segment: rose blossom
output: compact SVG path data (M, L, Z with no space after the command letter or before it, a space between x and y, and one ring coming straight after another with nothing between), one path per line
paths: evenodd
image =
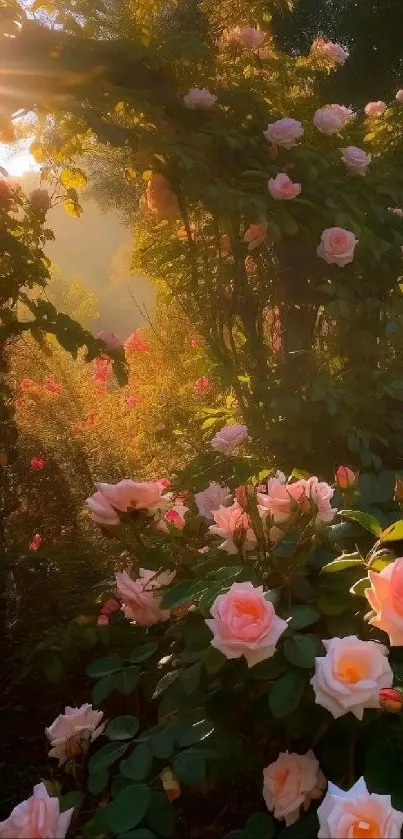
M197 88L191 88L187 94L183 97L183 101L186 107L192 109L208 109L213 106L218 97L214 95L206 88L201 89Z
M399 89L396 94L395 98L398 103L402 104L403 102L403 89Z
M236 41L246 48L251 49L257 49L263 42L265 40L266 34L250 26L246 26L244 27L236 27L228 33L228 39Z
M44 379L43 384L43 390L47 393L51 395L60 395L63 389L61 384L55 376L49 376Z
M154 512L167 504L170 500L170 494L163 496L162 493L166 486L164 481L154 481L138 482L128 479L124 479L116 484L102 483L95 484L98 492L89 498L86 503L93 512L97 512L91 503L98 494L102 495L111 507L121 512L126 512L130 509L141 510L146 510L150 512ZM95 500L99 503L99 497Z
M263 133L266 139L273 144L281 146L287 149L291 149L295 145L296 141L303 133L303 128L300 122L294 119L285 117L278 120L273 123L269 123L266 130Z
M116 526L121 522L115 510L104 495L98 491L86 499L86 504L90 511L92 520L98 524L105 527Z
M29 550L32 551L36 551L38 550L40 546L42 541L42 537L39 533L35 533L32 537L29 543Z
M342 268L347 264L352 262L354 258L354 250L358 241L352 232L340 227L333 227L324 230L321 235L321 241L317 249L318 256L322 258L329 264L335 264Z
M122 610L127 618L141 626L148 626L169 619L170 611L161 609L160 605L161 597L154 591L168 584L173 580L176 572L164 572L157 574L153 571L140 568L140 576L134 581L127 572L116 572L115 576L118 592L122 600Z
M44 783L34 785L33 795L16 806L6 820L0 822L0 839L64 839L70 824L74 808L69 809L60 814L59 798L49 796Z
M274 200L288 200L293 199L301 193L301 183L293 183L289 177L284 173L278 173L275 178L268 179L268 189Z
M58 716L51 726L45 729L45 733L52 747L49 753L49 757L59 758L59 767L72 758L86 751L90 743L100 736L106 725L102 724L103 712L94 710L90 704L84 704L79 707L65 707L65 713Z
M142 337L139 330L135 330L126 340L124 344L126 351L131 352L145 352L149 350L150 346L148 342L144 339Z
M233 583L227 593L217 596L211 608L212 619L205 619L213 634L212 646L219 650L228 660L244 656L249 668L260 662L274 655L278 639L288 627L288 623L277 616L272 603L264 598L263 586L254 587L251 582Z
M177 197L173 191L169 182L162 174L155 172L151 176L146 191L146 198L148 209L152 212L162 217L178 216L179 212L179 207Z
M261 245L265 240L267 236L267 224L251 224L246 231L243 238L243 242L248 244L248 250L250 251Z
M214 520L213 512L222 506L227 507L231 497L230 490L226 487L214 482L210 482L209 486L203 491L194 494L194 499L200 516L201 516L208 520Z
M93 366L92 376L93 380L97 382L106 383L110 377L112 373L112 365L110 359L104 356L101 356L94 359Z
M376 612L375 616L369 619L369 623L384 631L389 636L390 646L403 646L403 558L398 558L390 563L379 573L369 569L368 574L371 586L365 589L365 595L371 607Z
M313 44L313 48L323 53L328 58L335 63L341 66L344 64L349 54L341 45L331 41L326 41L321 38L317 38Z
M136 407L140 399L135 395L134 394L128 396L125 401L126 401L126 405L130 408Z
M183 530L185 523L185 516L189 509L189 508L184 505L182 501L178 500L174 505L168 509L164 516L160 519L156 525L156 529L166 534L169 533L168 523L172 526L179 530Z
M342 159L348 171L361 176L365 176L369 165L371 161L371 155L364 152L366 151L354 146L349 146L342 149Z
M362 777L346 792L330 782L324 799L317 810L319 825L318 839L344 839L350 837L365 839L399 839L403 823L403 813L393 808L390 795L370 794Z
M108 350L114 350L122 348L122 343L119 337L112 331L102 330L95 334L96 339L100 340L104 343Z
M250 525L249 518L236 501L235 503L228 507L220 506L217 510L213 511L213 517L215 524L209 526L209 532L215 535L222 537L224 541L218 548L224 550L229 554L236 554L238 550L245 551L252 550L256 543L256 537Z
M211 441L211 446L214 450L224 454L231 454L233 450L245 440L248 435L248 430L246 426L241 424L234 424L229 426L225 426L215 434Z
M298 513L305 515L315 515L316 523L328 523L333 520L337 510L332 507L330 502L335 490L325 482L320 482L316 476L286 484L277 478L270 479L267 483L267 493L258 492L257 497L259 511L261 515L270 514L274 524L280 524L287 521L293 514Z
M31 468L37 471L39 471L43 469L45 465L45 461L42 458L38 457L33 457L30 462Z
M203 376L199 378L194 382L194 389L197 393L202 394L207 392L210 388L210 383L207 377Z
M339 489L343 491L355 487L357 482L358 474L346 466L339 466L336 472L336 482Z
M319 763L311 749L304 755L286 752L280 753L276 761L268 765L263 771L263 796L268 810L274 813L274 817L279 820L284 819L287 827L299 819L301 805L305 812L313 799L320 798L326 786L326 780L319 767Z
M389 207L388 210L391 213L395 215L400 218L403 218L403 209L399 208L398 207L394 208Z
M403 708L403 693L402 689L398 690L394 688L384 688L379 691L379 700L381 709L389 713L400 713Z
M326 656L315 658L315 674L311 680L315 695L316 703L328 709L333 716L337 718L349 712L353 713L361 721L365 708L379 708L379 689L392 686L393 674L387 658L388 651L386 647L373 641L362 641L356 635L322 641L326 650Z
M327 105L317 110L314 115L313 119L313 123L318 130L322 133L330 135L341 131L346 122L346 118L343 106L333 105Z
M383 114L387 107L386 103L380 100L374 102L370 102L365 106L364 111L367 116L379 116Z

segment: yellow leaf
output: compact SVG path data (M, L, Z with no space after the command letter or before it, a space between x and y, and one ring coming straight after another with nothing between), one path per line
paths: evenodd
M60 183L67 189L83 189L87 184L87 178L85 174L82 170L78 168L66 167L62 172L60 176Z
M63 206L66 212L71 216L76 218L80 218L82 214L82 207L77 203L72 200L73 199L68 198L63 202Z

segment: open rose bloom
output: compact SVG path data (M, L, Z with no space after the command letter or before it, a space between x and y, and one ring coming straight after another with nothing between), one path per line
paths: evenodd
M352 110L336 104L334 105L327 105L317 110L314 115L313 122L316 128L322 133L329 135L340 132L344 127L347 121L352 115Z
M98 483L96 492L85 501L90 511L93 521L106 527L118 525L120 520L117 512L126 512L130 510L142 510L150 514L162 509L166 509L171 499L170 493L163 495L166 485L165 480L154 481L136 482L126 478L116 484Z
M226 34L225 39L229 42L233 41L238 43L246 49L256 49L262 45L266 38L266 34L250 26L245 26L243 27L236 27Z
M227 455L231 454L237 446L241 444L245 440L248 435L248 430L246 426L241 424L233 424L235 425L226 426L216 433L211 442L211 446L214 450Z
M323 523L327 524L331 522L336 514L336 509L331 506L331 500L335 490L325 482L320 482L317 477L313 476L308 479L303 479L285 484L280 478L273 478L268 481L266 492L258 492L257 499L259 512L263 516L270 515L272 522L276 525L281 525L289 521L294 515L306 515L314 518L317 524Z
M291 200L297 197L301 192L301 183L293 183L289 177L284 173L278 173L275 178L268 179L268 189L272 197L276 200Z
M320 244L317 249L317 254L329 264L334 264L343 267L353 261L355 248L358 241L352 232L340 227L327 228L322 232Z
M200 516L201 516L208 520L213 521L214 518L213 513L222 506L226 507L229 504L231 497L229 489L215 482L210 482L209 486L204 490L199 492L194 495L194 499Z
M210 525L209 530L211 534L219 536L225 540L219 545L219 549L225 551L229 554L243 553L252 550L256 545L256 538L247 514L237 502L227 507L222 506L217 510L213 511L214 525Z
M375 614L369 618L369 623L388 634L391 646L403 646L403 558L398 558L388 565L379 573L370 569L368 573L371 586L365 590L365 595Z
M207 88L193 88L183 97L183 101L186 107L192 109L208 109L212 107L218 98L210 92Z
M251 224L246 231L244 235L243 242L248 245L248 250L250 251L260 246L266 240L267 236L267 224Z
M326 781L313 752L311 750L304 755L286 752L280 753L276 761L272 763L263 770L263 796L268 809L278 821L284 819L287 826L296 822L300 816L300 809L307 810L312 800L321 797L326 787Z
M0 822L0 839L64 839L70 824L74 809L69 809L61 814L58 797L50 797L44 784L40 783L34 786L33 795L15 807L8 818Z
M102 724L103 712L94 710L90 704L85 704L80 707L66 707L64 714L59 715L52 725L44 730L51 745L49 757L57 758L60 766L67 761L87 751L89 744L99 737L106 725Z
M243 583L233 583L227 593L218 596L211 607L212 619L205 619L213 634L212 646L219 650L228 660L244 656L249 668L262 661L273 656L276 648L277 641L288 626L287 622L278 617L271 602L265 599L263 591L263 586L255 587L249 582Z
M360 148L353 146L349 146L342 149L342 160L346 167L347 171L354 175L365 176L371 161L371 155L366 153Z
M115 577L118 593L122 601L122 610L127 618L141 626L150 626L159 622L169 620L170 612L160 608L161 594L159 590L172 582L176 572L164 572L157 574L150 570L141 568L139 578L133 580L126 571L122 572L116 572Z
M278 120L273 123L269 123L266 130L263 133L266 139L274 145L277 145L289 150L295 145L297 140L301 137L304 132L302 125L299 121L291 118L286 117Z
M329 781L326 796L318 808L319 828L318 839L371 839L400 839L403 822L403 813L392 808L391 795L370 794L362 777L349 790L344 791Z

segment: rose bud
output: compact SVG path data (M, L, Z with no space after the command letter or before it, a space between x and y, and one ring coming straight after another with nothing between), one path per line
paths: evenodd
M354 472L347 466L339 466L336 473L336 483L339 489L343 491L355 487L357 481L358 475Z
M396 479L394 496L394 500L401 504L402 502L403 504L403 481L401 478L397 477Z
M389 713L398 713L402 711L403 705L403 690L399 688L384 688L379 691L379 695L380 707L385 711Z

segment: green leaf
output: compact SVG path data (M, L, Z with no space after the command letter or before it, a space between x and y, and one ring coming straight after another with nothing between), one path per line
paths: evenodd
M92 692L92 697L94 705L100 705L105 698L114 690L114 679L112 674L103 678L94 685Z
M325 615L338 615L345 611L349 605L345 590L342 592L332 591L330 592L324 592L317 598L316 604L320 612Z
M98 795L104 790L107 785L109 777L108 773L105 769L100 771L89 775L87 784L89 792L94 795Z
M380 536L381 532L381 527L378 521L373 516L368 513L363 512L354 510L342 510L341 513L342 518L345 519L356 522L366 529L368 530L378 537Z
M147 742L143 743L139 743L129 757L120 763L120 772L126 777L132 780L138 781L143 780L148 776L152 768L153 762L153 755L149 744Z
M99 808L91 819L83 826L82 833L83 839L97 839L101 836L107 835L108 831L106 808Z
M136 687L140 677L141 673L140 669L135 666L127 667L114 675L113 680L115 689L126 695L130 694Z
M351 569L352 568L364 565L364 561L358 552L353 554L347 554L343 555L322 567L321 573L333 573Z
M124 754L128 747L127 743L122 744L118 743L109 743L103 747L90 758L88 765L88 769L91 774L96 774L109 767Z
M145 815L149 806L151 798L151 790L146 786L131 785L122 791L112 803L108 805L107 812L108 823L110 828L114 833L119 834L125 832L138 825Z
M308 635L296 634L290 638L287 638L284 642L284 655L291 664L304 668L310 668L314 666L315 662L315 657L319 655L321 650L321 645L320 640L314 635Z
M163 595L161 606L165 609L171 609L180 605L191 599L191 595L196 588L200 587L200 582L198 581L187 579L189 580L184 580L165 592L164 597Z
M130 662L134 664L142 663L152 657L158 649L158 644L154 642L151 642L146 644L136 647L133 651L130 656Z
M245 832L248 839L271 839L275 834L275 823L272 817L268 813L259 812L251 815L248 819L246 825Z
M139 723L137 717L128 715L126 716L120 716L111 721L107 727L105 733L110 740L125 740L134 738L139 728Z
M161 731L154 735L151 739L150 743L152 751L155 757L161 759L165 759L170 758L174 751L175 745L175 730L174 725L170 724Z
M204 753L196 750L189 749L175 756L172 762L172 769L180 780L191 786L200 786L204 780L206 775L206 758Z
M248 674L249 678L256 680L273 680L283 673L285 668L285 663L278 650L274 655L274 656L255 665L251 668Z
M192 725L186 723L178 722L175 723L175 737L177 745L181 748L185 748L203 740L203 741L214 732L214 725L209 720L203 719Z
M368 576L357 581L349 590L351 594L362 597L365 597L365 591L370 585L370 581Z
M197 661L189 666L186 670L183 671L179 679L180 686L188 696L192 694L196 690L199 685L202 673L203 664L202 661Z
M86 670L87 675L93 678L100 678L114 673L120 670L122 667L123 660L120 658L114 658L97 659L89 664Z
M317 837L319 827L316 809L296 820L297 822L282 830L277 834L277 839L306 839L309 837Z
M157 839L156 834L146 828L141 827L137 829L131 830L122 834L119 834L118 839Z
M77 810L81 807L83 800L83 793L77 790L68 793L64 795L59 798L60 812L64 812L69 809L73 808Z
M381 532L380 537L381 542L387 542L398 541L403 539L403 520L398 520L385 529Z
M297 708L302 698L305 688L305 678L297 672L289 672L277 680L271 688L268 698L269 705L274 717L279 718L285 717Z
M203 662L206 670L209 675L214 675L221 670L226 663L227 659L223 654L214 648L213 646L208 647L203 656Z
M297 605L287 610L287 620L291 629L296 630L302 629L318 621L320 616L317 610L310 606L306 605Z
M171 804L164 793L159 791L153 791L151 794L151 803L146 816L147 822L150 828L156 832L158 836L164 837L164 839L170 839L174 836L175 820L175 812Z

